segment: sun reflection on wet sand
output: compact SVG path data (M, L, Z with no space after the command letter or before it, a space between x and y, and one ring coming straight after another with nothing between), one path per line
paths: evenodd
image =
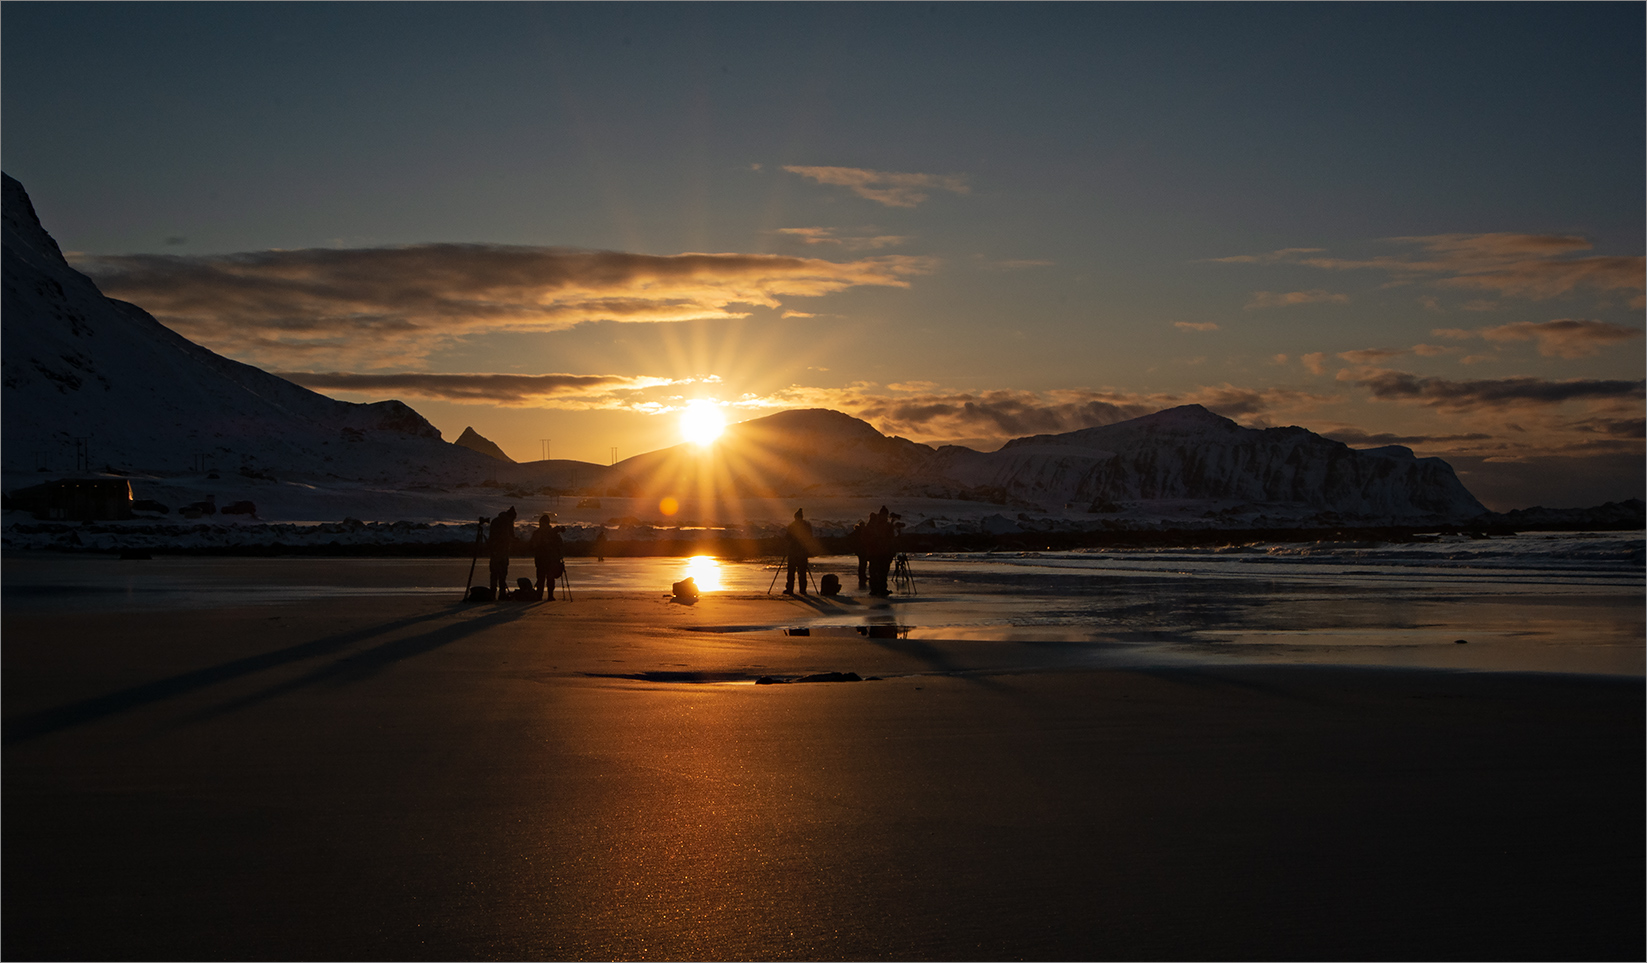
M686 575L693 578L701 592L719 591L722 587L722 574L720 561L712 556L699 555L686 558Z

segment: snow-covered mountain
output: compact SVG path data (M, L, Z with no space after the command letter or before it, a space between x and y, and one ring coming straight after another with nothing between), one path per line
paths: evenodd
M990 454L949 446L938 451L928 472L968 485L998 488L1018 499L1046 506L1074 503L1100 511L1114 511L1129 503L1186 500L1293 507L1353 517L1398 520L1471 518L1485 511L1443 459L1418 457L1400 445L1359 451L1299 427L1247 429L1198 405L1186 405L1108 426L1016 439Z
M552 498L552 488L621 497L655 507L666 497L707 499L696 511L708 522L726 499L825 497L936 499L998 513L1002 503L1068 516L1069 524L1240 527L1361 521L1382 524L1465 521L1484 512L1445 462L1396 447L1359 452L1300 428L1247 429L1197 406L1185 406L1109 426L1015 440L995 452L930 447L880 433L865 421L828 409L790 410L732 426L714 446L683 445L634 457L611 467L569 461L514 463L471 429L454 445L411 408L396 400L362 405L337 401L193 344L133 305L107 298L65 261L17 180L4 176L3 325L3 463L7 491L61 474L112 471L133 477L138 496L184 504L205 497L255 501L270 519L455 519L493 511L499 498Z
M399 401L352 404L331 399L253 367L220 356L176 334L136 306L104 297L91 280L71 268L40 223L21 183L3 175L3 322L3 460L7 471L109 467L120 471L176 473L209 469L302 479L432 479L473 475L490 458L442 441L439 432L415 411Z
M1416 457L1409 449L1393 446L1360 452L1299 427L1248 429L1192 404L1104 427L1018 439L991 453L948 445L938 449L881 434L866 422L828 409L789 411L732 426L714 449L683 445L630 459L615 467L623 493L649 496L717 490L747 496L898 493L952 496L1057 511L1145 517L1193 515L1229 525L1350 521L1387 524L1466 520L1485 511L1442 459Z

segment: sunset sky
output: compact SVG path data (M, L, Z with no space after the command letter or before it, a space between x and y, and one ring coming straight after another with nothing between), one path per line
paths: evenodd
M347 401L405 399L453 439L469 424L519 461L551 455L603 463L679 442L678 413L694 398L724 403L729 421L794 407L834 407L916 441L994 448L1013 436L1098 425L1193 401L1252 426L1297 424L1360 447L1395 443L1447 459L1489 507L1576 506L1643 494L1644 7L1640 4L1244 5L5 4L3 29L3 159L75 266L195 341Z

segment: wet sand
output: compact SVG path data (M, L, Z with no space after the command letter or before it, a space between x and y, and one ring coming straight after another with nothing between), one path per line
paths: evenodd
M15 607L4 614L4 956L26 958L776 958L1641 958L1644 953L1644 726L1641 678L1262 665L1077 668L1048 645L694 630L798 622L817 611L804 601L739 594L681 607L658 595L590 592L571 603L467 606L432 598L361 597L187 611L49 612ZM751 679L852 671L873 681L755 685Z

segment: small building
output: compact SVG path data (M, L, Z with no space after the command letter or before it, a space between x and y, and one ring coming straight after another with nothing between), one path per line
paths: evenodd
M63 479L19 490L7 496L7 507L31 511L37 519L75 521L132 519L133 492L129 481L122 479L96 478L92 479Z

